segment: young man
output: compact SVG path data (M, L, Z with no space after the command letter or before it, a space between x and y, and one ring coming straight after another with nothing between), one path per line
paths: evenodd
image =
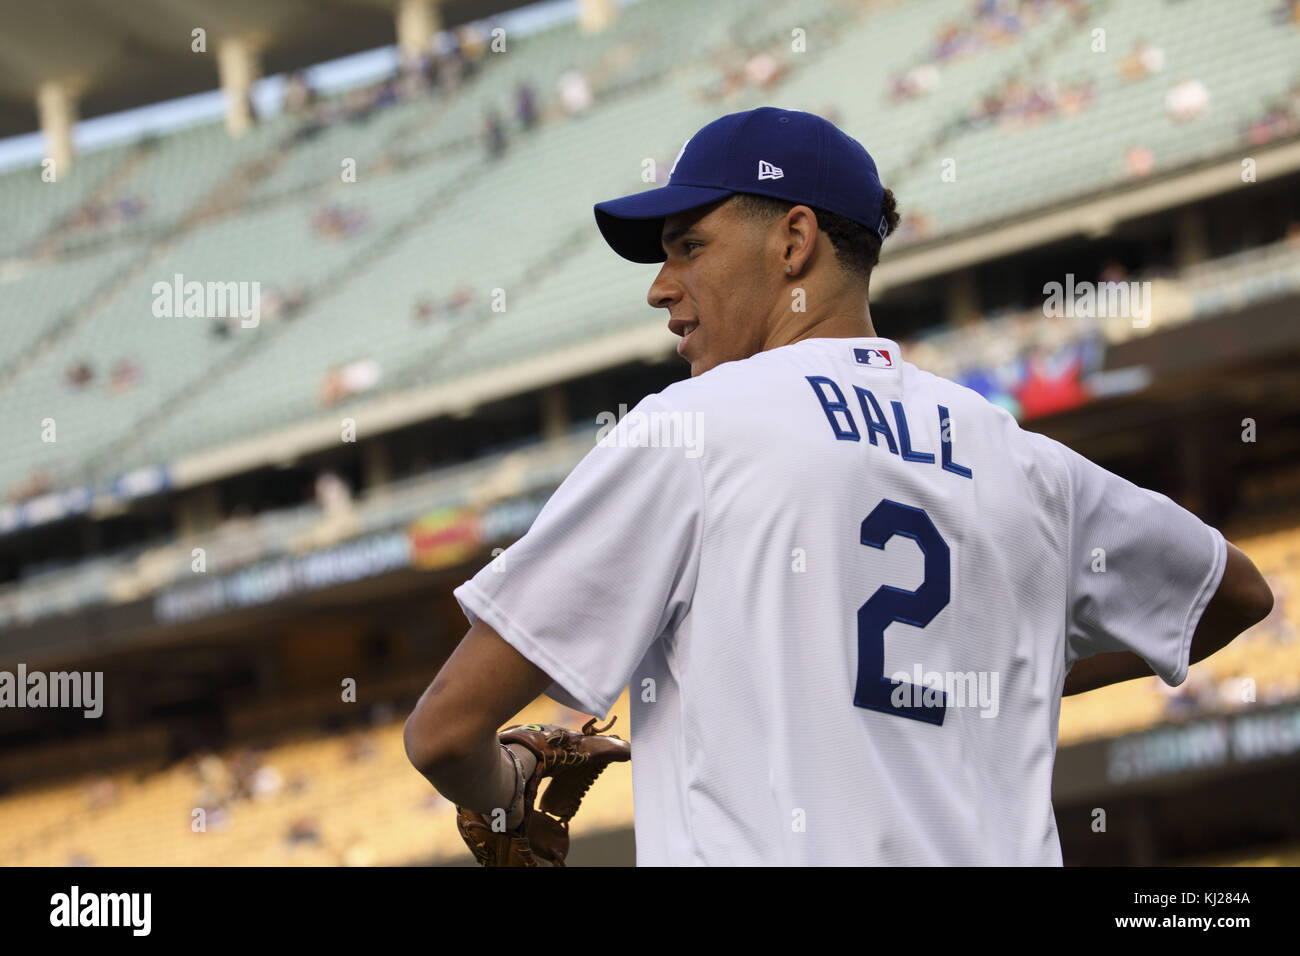
M765 108L723 117L700 130L679 152L667 186L596 205L597 224L614 251L633 262L663 262L647 300L665 310L693 377L645 398L575 469L504 559L504 574L487 567L455 592L473 625L406 723L406 746L413 762L448 799L486 813L511 804L519 773L531 774L533 755L513 744L522 769L497 741L498 727L543 691L570 707L603 716L630 682L638 864L1061 864L1050 785L1061 695L1154 672L1178 685L1189 668L1269 612L1272 595L1251 562L1217 532L1167 498L1132 485L1049 439L1020 429L1012 417L975 393L917 369L872 327L867 298L870 271L898 215L867 151L827 121L808 113ZM1093 573L1096 548L1105 552L1105 573Z

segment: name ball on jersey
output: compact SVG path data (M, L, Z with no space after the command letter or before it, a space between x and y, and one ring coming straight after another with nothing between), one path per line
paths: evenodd
M856 385L852 387L864 425L861 430L844 392L836 382L826 376L805 376L818 400L836 440L860 442L864 430L872 446L878 446L882 438L890 452L909 462L935 464L935 453L918 449L913 446L906 412L901 402L892 400L893 428L886 418L880 403L869 389ZM948 409L942 405L936 405L940 436L939 462L943 470L967 478L974 478L971 469L958 463L954 457L951 420ZM870 356L856 356L861 364L888 365L892 361L886 352ZM854 350L858 352L877 350Z

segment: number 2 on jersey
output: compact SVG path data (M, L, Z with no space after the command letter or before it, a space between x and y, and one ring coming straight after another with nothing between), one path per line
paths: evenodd
M941 691L929 691L938 695L938 705L921 705L923 688L887 678L884 673L884 632L889 623L900 622L919 628L925 628L950 601L950 550L924 510L884 498L861 524L861 541L863 545L883 550L887 542L896 535L912 538L921 550L924 560L924 580L914 592L882 584L859 609L857 614L858 666L854 705L862 708L942 726L946 710L946 695Z

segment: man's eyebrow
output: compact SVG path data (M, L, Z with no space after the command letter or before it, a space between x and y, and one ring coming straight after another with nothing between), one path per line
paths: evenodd
M679 226L669 230L664 234L661 241L665 252L679 239L694 230L694 225L689 226Z

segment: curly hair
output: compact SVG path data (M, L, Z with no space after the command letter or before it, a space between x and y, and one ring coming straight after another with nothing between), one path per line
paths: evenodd
M846 272L866 285L873 269L878 264L883 239L876 231L837 214L814 207L808 207L813 210L820 229L826 233L834 249L837 261ZM784 215L797 204L789 201L751 193L738 193L730 197L730 204L745 219L755 222L767 222ZM898 228L899 216L895 195L886 188L882 201L882 210L887 226L885 237L890 235Z

